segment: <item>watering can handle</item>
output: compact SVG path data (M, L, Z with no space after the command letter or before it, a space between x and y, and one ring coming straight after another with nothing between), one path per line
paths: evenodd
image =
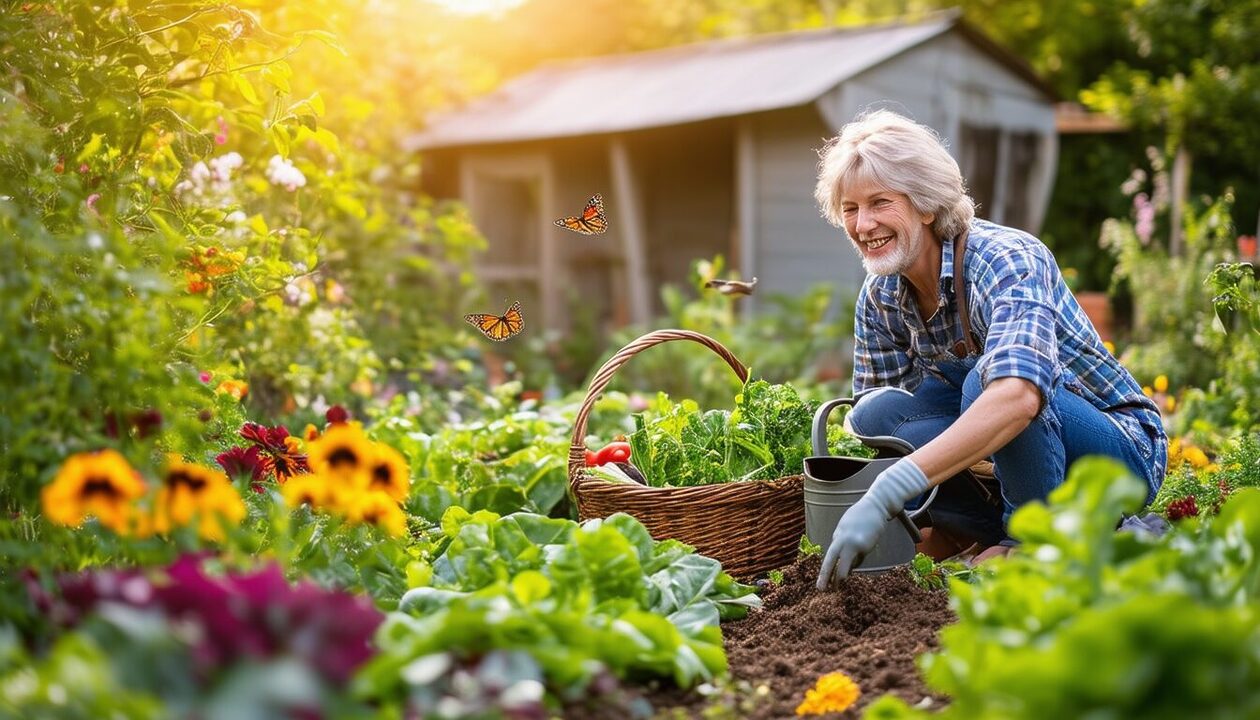
M812 451L815 456L830 455L827 439L827 421L834 408L844 405L853 406L855 401L850 398L836 398L827 401L820 405L815 414L812 429Z
M811 435L813 455L818 456L830 455L827 439L827 424L829 416L834 409L842 405L854 406L855 402L852 398L835 398L821 404L815 413ZM934 486L921 506L912 512L908 513L903 509L897 512L896 518L900 521L916 544L922 542L922 535L912 519L927 509L936 496L939 486Z

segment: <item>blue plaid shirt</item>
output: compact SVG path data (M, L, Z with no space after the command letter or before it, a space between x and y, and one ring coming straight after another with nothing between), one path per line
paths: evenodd
M1093 404L1121 428L1150 463L1151 479L1162 480L1166 466L1167 440L1157 406L1143 394L1138 383L1108 350L1066 284L1048 247L1027 233L978 219L971 222L964 259L964 274L973 334L984 349L976 364L983 386L1001 377L1020 377L1032 383L1040 393L1043 406L1060 384ZM954 247L951 240L942 245L938 311L925 323L921 317L909 285L901 276L867 276L857 300L853 389L855 397L878 387L895 386L912 392L937 363L960 359L954 351L963 334L954 295Z

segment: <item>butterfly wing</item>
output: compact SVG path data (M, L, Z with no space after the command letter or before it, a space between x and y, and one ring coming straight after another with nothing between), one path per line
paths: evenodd
M507 334L504 339L514 336L522 331L524 326L523 315L521 311L521 307L519 301L512 304L501 318L506 328Z
M518 334L523 328L523 317L519 302L514 302L502 316L480 313L469 314L464 316L465 320L476 327L488 339L498 342L504 341Z
M583 234L602 234L607 230L608 225L602 202L602 195L598 193L591 197L584 209L581 216L570 216L554 221L555 225Z

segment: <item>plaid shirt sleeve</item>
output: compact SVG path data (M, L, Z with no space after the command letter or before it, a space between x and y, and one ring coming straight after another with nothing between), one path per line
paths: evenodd
M987 332L983 356L977 365L983 387L1000 377L1018 377L1031 382L1039 391L1043 408L1060 376L1056 330L1056 314L1053 296L1054 278L1047 252L1039 254L1034 247L1025 247L995 256L979 266L979 277L974 280L974 305Z
M894 329L892 319L896 311L880 302L880 290L868 282L863 284L858 296L855 321L855 338L853 384L853 395L855 399L865 392L881 387L906 387L909 383L914 370L910 357L904 349L909 347L909 340Z

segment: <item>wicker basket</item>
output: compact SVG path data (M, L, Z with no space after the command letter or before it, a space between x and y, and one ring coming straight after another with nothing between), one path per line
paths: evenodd
M723 345L705 335L685 330L658 330L639 337L614 354L595 374L577 416L572 434L569 461L570 486L582 520L624 512L636 517L657 541L672 537L696 548L696 552L720 560L725 571L738 578L747 578L793 563L804 528L803 476L797 475L764 481L746 481L690 487L650 487L636 484L611 482L585 475L585 437L588 417L594 403L619 368L640 351L673 340L691 340L710 348L729 365L741 381L747 381L748 370Z

